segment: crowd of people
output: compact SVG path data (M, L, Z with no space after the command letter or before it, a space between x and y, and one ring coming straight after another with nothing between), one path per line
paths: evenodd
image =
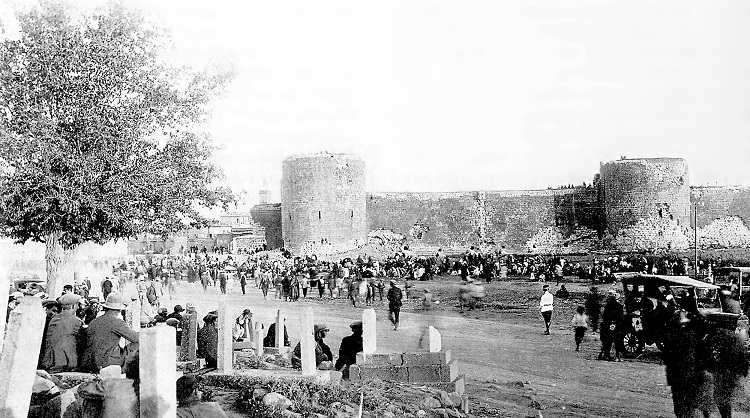
M224 294L238 285L243 296L254 286L266 297L292 302L307 298L346 299L354 306L385 303L394 329L398 331L403 300L416 296L421 297L423 310L429 311L436 302L427 288L418 295L410 294L415 281L427 281L442 273L461 277L458 297L460 312L477 308L485 296L484 284L511 276L527 277L544 285L539 307L545 326L544 334L550 334L555 298L569 298L570 293L562 282L563 277L572 275L596 284L614 279L614 273L626 271L683 276L691 266L685 260L642 256L594 258L590 263L570 262L564 258L504 254L498 251L483 252L473 247L457 257L438 252L431 256L420 256L405 248L381 259L366 255L334 261L320 259L313 255L293 257L288 253L260 253L243 256L192 251L173 256L145 257L115 264L96 288L88 277L65 286L60 297L51 300L40 290L35 296L45 299L42 304L47 314L38 364L39 369L49 373L72 371L99 373L112 365L127 371L129 362L138 351L138 335L126 321L139 321L141 327L171 326L176 328L176 345L180 345L183 331L187 325L184 314L196 312L193 304L168 306L182 283L200 283L205 293L212 286ZM576 351L580 350L586 331L599 333L601 344L598 359L619 361L624 350L622 337L631 320L617 291L611 289L603 296L596 286L592 286L583 305L578 307L572 319ZM348 375L348 367L356 362L356 353L362 350L362 323L356 322L350 325L352 333L341 341L338 356L334 356L325 339L329 329L325 324L316 324L314 330L316 367L323 369L337 369ZM197 354L206 361L206 367L216 367L218 343L218 312L205 313L198 331ZM741 305L730 292L721 295L725 312L744 312ZM239 342L245 337L242 326L251 313L247 308L235 322L234 339ZM196 394L194 384L187 381L183 398L196 408ZM276 345L275 324L270 324L264 339L265 348ZM293 367L301 367L301 344L297 344L290 357ZM708 273L722 262L702 260L698 270ZM10 294L7 319L23 292L16 291ZM137 302L140 309L135 318L126 318L126 306ZM283 328L283 344L292 348L286 327ZM550 282L556 282L557 291L553 296L549 289ZM667 296L664 310L674 308ZM30 287L26 293L36 293Z

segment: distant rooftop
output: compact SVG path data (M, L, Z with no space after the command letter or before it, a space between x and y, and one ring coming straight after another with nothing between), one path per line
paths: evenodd
M257 204L252 207L251 210L272 210L281 208L281 203L265 203L263 204Z
M332 157L348 159L362 160L355 155L346 153L339 153L321 152L319 153L313 153L294 155L287 158L283 161L289 161L299 159L315 158L328 157Z
M651 157L647 158L623 158L616 160L606 162L605 164L610 163L630 162L639 161L655 163L658 162L686 162L686 159L682 158L670 157Z

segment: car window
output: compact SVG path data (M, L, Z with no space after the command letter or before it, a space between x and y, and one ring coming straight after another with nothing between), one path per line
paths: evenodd
M710 309L721 308L721 306L716 289L696 289L696 297L699 309Z

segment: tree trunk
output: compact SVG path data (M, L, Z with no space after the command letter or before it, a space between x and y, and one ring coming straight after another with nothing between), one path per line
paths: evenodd
M65 250L59 242L60 232L49 234L46 239L46 249L45 254L47 278L47 288L46 292L50 298L56 298L61 295L64 285L69 284L74 285L74 273L76 250Z

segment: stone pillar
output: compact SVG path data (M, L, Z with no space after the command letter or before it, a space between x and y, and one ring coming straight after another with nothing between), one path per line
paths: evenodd
M429 352L438 352L442 351L441 335L437 329L430 325L428 329L429 347Z
M263 344L264 332L262 324L256 322L256 326L254 332L254 346L257 357L262 357L264 350Z
M180 361L192 361L196 360L197 350L197 340L198 320L197 313L193 311L184 315L181 321L182 335L180 357Z
M7 335L0 361L0 418L22 418L28 415L38 356L40 352L45 318L45 314L39 298L23 297L18 305L10 316L7 328Z
M219 310L218 314L219 314L217 362L217 366L218 370L224 373L231 373L233 366L233 342L232 337L233 319L228 313L226 298L222 297L220 301Z
M127 307L126 316L131 321L129 325L132 330L139 332L141 328L140 325L141 307L142 309L140 299L136 298L138 299L132 301Z
M0 278L0 299L3 303L7 310L7 306L9 295L9 290L11 283L9 279L4 278ZM2 353L3 348L3 344L5 333L6 322L4 320L0 320L0 353Z
M374 308L364 309L362 316L363 328L363 353L368 354L375 353L377 349L376 336L376 314Z
M168 418L175 418L177 406L176 389L176 353L174 349L174 342L176 338L176 331L174 327L166 326L159 326L144 329L140 332L139 343L139 372L141 377L140 384L140 413L141 417Z
M285 319L278 309L275 325L275 349L281 349L284 345L284 341Z
M300 332L301 363L303 375L310 375L314 374L317 368L315 353L314 318L313 308L309 307L302 310L300 323L301 327Z

